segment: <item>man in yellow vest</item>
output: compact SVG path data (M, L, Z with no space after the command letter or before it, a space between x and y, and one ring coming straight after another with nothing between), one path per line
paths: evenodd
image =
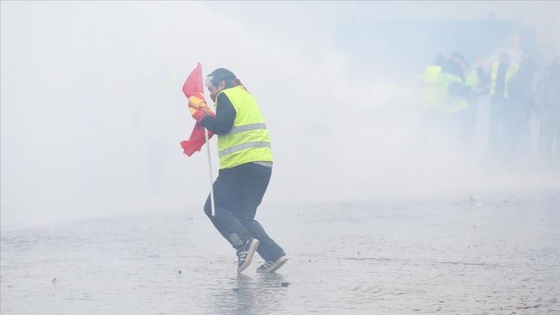
M499 59L492 64L490 71L490 89L489 93L491 98L490 116L489 123L489 140L491 148L495 154L499 154L503 146L503 130L504 120L507 114L508 84L509 81L516 72L518 68L518 64L510 61L510 55L506 52L502 52L499 57Z
M446 92L445 80L444 79L443 67L446 61L444 55L437 53L432 62L424 71L419 81L420 91L418 107L422 122L422 127L419 134L419 139L415 150L424 150L429 146L425 144L430 143L434 132L439 133L445 122L445 117L440 111L442 99Z
M456 60L448 58L443 66L442 73L442 82L443 92L440 97L438 112L441 116L442 120L441 128L441 132L451 137L449 139L461 147L468 148L470 144L470 110L468 101L469 95L469 90L464 83L464 75L463 70Z
M434 59L431 65L426 68L422 76L422 87L421 91L422 95L421 109L425 116L431 116L435 112L439 109L441 98L444 93L445 89L443 85L443 66L446 61L442 54L437 54ZM427 117L427 121L432 119Z
M255 251L266 261L256 271L261 272L274 272L286 263L287 257L284 251L265 231L259 222L255 220L256 211L262 200L268 186L271 175L273 159L269 134L262 114L254 98L244 87L232 72L220 67L207 76L206 85L216 106L216 114L212 115L201 109L192 114L194 119L218 136L218 152L220 164L219 174L213 185L213 192L215 208L215 215L211 216L211 201L209 196L203 208L218 231L237 250L238 262L237 272L241 272L249 266Z

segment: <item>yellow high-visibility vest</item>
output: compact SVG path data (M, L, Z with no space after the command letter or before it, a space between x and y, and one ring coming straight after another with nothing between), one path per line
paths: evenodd
M456 75L448 73L445 73L444 76L446 90L441 103L441 112L444 114L452 114L461 110L469 107L468 103L465 99L451 96L447 90L450 84L457 82L464 86L462 78Z
M477 89L481 82L480 78L476 69L472 69L471 71L470 69L465 80L465 86L469 87L469 89L473 91Z
M273 162L270 137L263 117L255 99L241 86L231 88L225 89L219 93L225 93L235 109L236 114L232 128L227 134L222 135L218 135L218 152L221 169L231 168L243 164L251 162Z
M508 84L507 84L511 78L517 71L519 67L520 66L516 63L510 63L506 71L503 96L505 98L509 97L508 96L508 90L507 88ZM500 65L499 61L497 61L492 64L490 76L491 77L490 90L490 94L491 96L495 95L496 84L499 66Z

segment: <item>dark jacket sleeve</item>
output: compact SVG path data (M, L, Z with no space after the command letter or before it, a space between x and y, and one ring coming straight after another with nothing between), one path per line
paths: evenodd
M209 130L216 134L220 135L228 133L231 129L233 125L236 115L236 111L231 102L225 93L220 93L217 98L216 103L216 116L212 117L208 115L204 118L202 122L205 127Z

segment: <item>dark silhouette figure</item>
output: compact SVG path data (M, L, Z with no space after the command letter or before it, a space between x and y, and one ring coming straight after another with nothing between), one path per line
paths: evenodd
M535 94L533 87L534 75L536 68L535 63L530 59L524 59L521 63L518 70L512 77L507 86L509 96L505 105L507 109L503 112L504 130L504 138L503 161L510 166L517 166L521 163L528 162L531 156L531 135L529 122L536 109Z
M551 64L546 70L544 75L538 87L538 109L540 121L539 142L539 156L541 163L545 170L553 170L560 171L560 56L556 56L553 60Z

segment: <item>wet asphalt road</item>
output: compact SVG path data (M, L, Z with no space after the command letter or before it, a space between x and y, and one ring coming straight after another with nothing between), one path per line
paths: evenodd
M287 264L275 274L258 274L254 271L262 261L258 256L242 275L237 275L235 253L214 229L199 209L162 211L129 217L100 219L43 228L1 231L1 314L408 314L560 314L560 198L553 194L530 199L514 196L429 204L401 204L397 205L353 204L302 205L283 208L271 207L261 209L258 218L274 239L285 248L290 258Z

